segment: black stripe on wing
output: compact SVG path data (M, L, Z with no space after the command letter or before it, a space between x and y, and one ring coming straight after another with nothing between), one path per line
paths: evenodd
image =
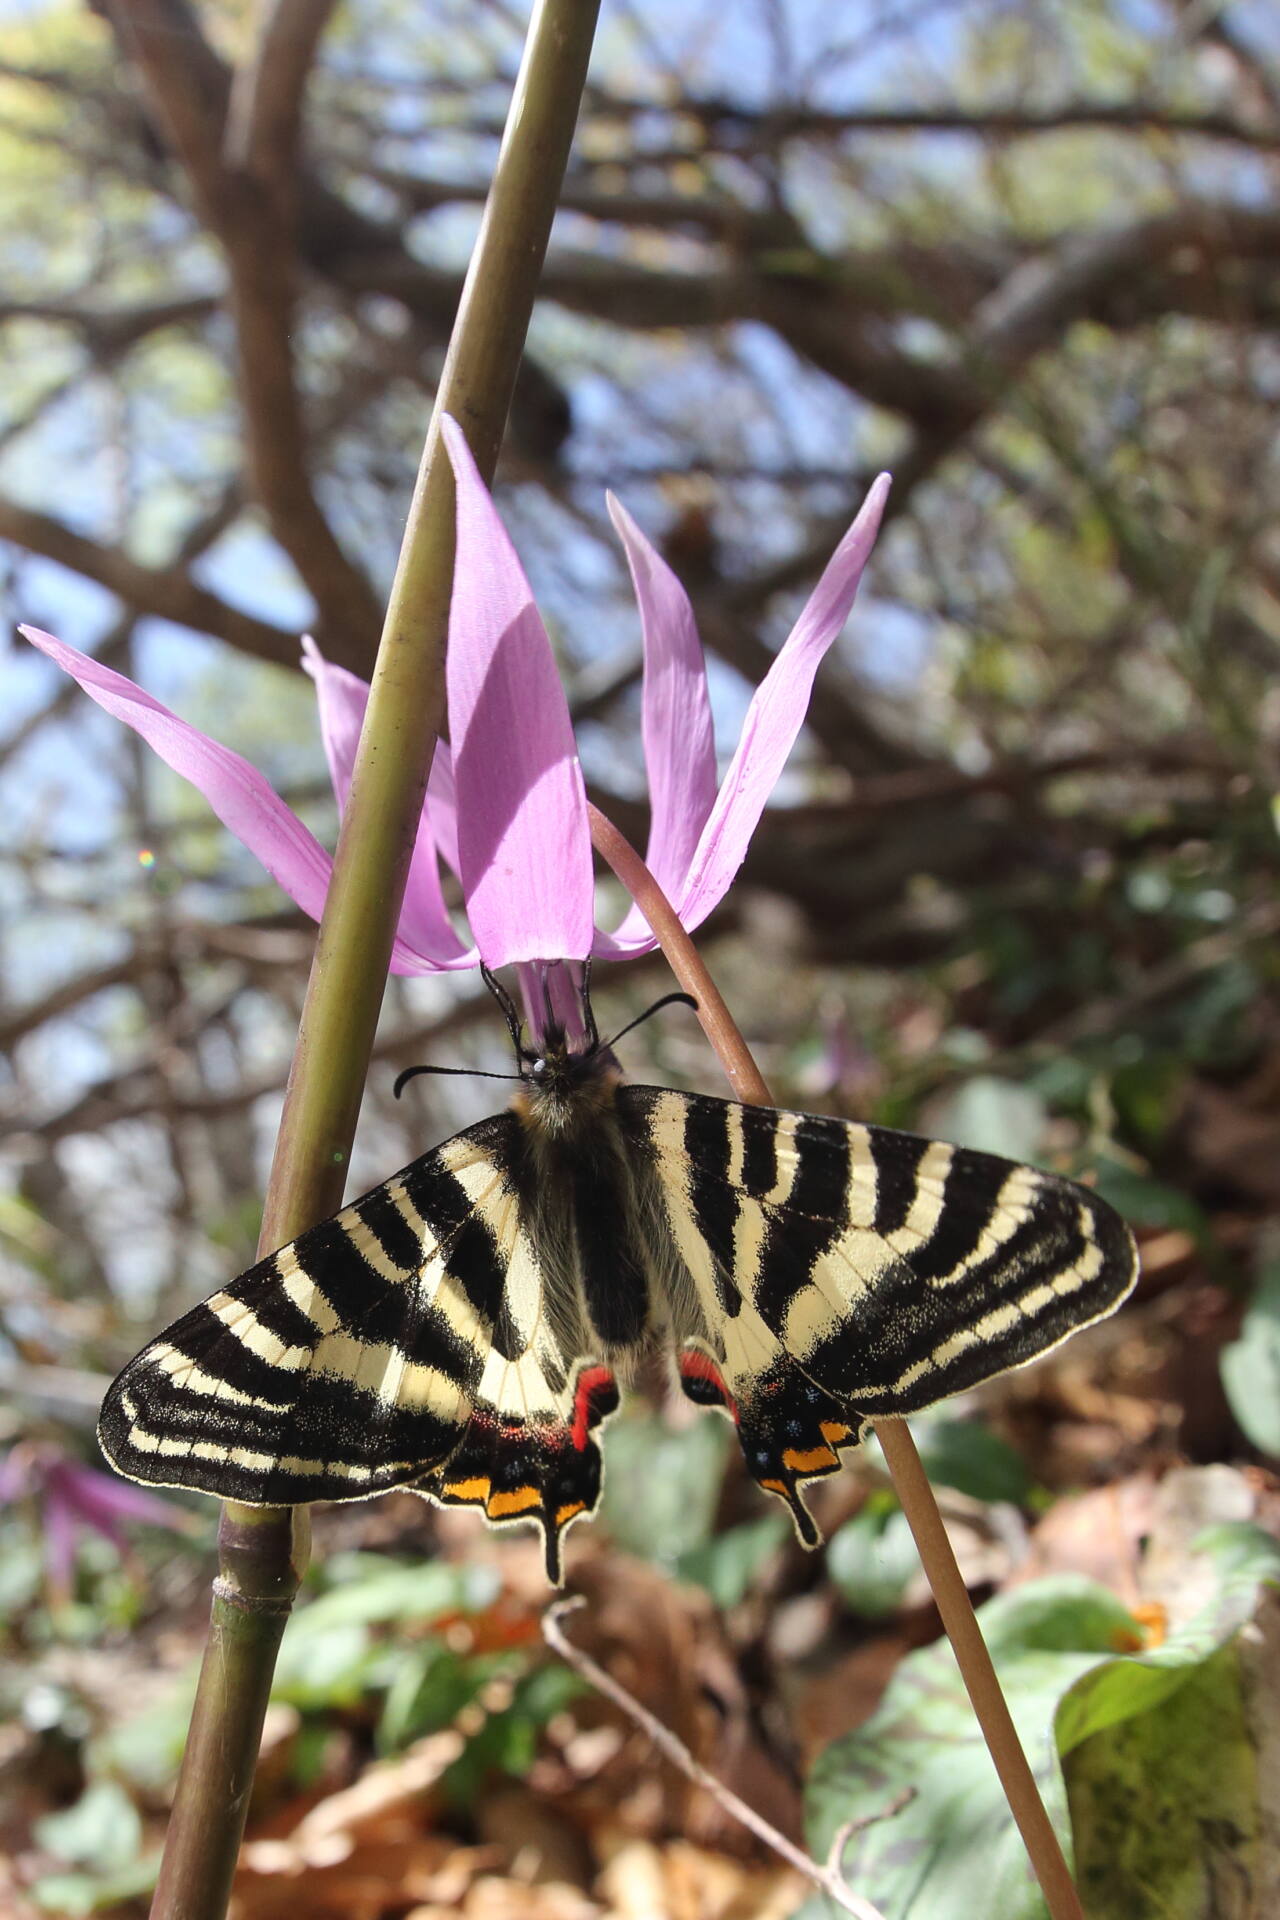
M815 1264L807 1288L792 1301L778 1335L810 1377L870 1415L911 1412L1030 1361L1116 1308L1132 1288L1137 1272L1136 1248L1125 1224L1105 1202L1073 1182L969 1149L947 1147L879 1129L865 1129L879 1178L900 1175L905 1160L916 1166L916 1188L883 1243L887 1260L857 1227L846 1227ZM782 1208L776 1230L787 1232L787 1208Z
M464 1431L489 1349L494 1275L506 1268L499 1222L511 1217L505 1201L520 1125L509 1112L470 1128L258 1264L177 1321L128 1364L104 1399L98 1437L108 1459L129 1478L194 1488L251 1504L291 1505L322 1499L352 1499L410 1481L449 1456Z

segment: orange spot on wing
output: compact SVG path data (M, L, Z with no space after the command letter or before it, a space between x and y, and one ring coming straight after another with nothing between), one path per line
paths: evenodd
M820 1430L825 1438L833 1447L841 1444L850 1437L852 1430L847 1424L834 1421L821 1421Z
M558 1508L555 1515L555 1523L557 1527L562 1527L573 1518L586 1510L586 1503L582 1501L577 1501Z
M449 1499L471 1503L483 1502L488 1498L491 1484L488 1478L479 1476L465 1480L445 1483L442 1488L442 1494Z
M486 1505L486 1512L491 1519L498 1519L526 1512L541 1505L542 1497L538 1488L527 1486L506 1492L492 1494Z
M790 1501L792 1497L791 1489L783 1482L773 1479L762 1479L758 1483L763 1489L775 1492Z
M783 1454L783 1463L798 1475L812 1474L838 1466L838 1459L830 1447L823 1446L805 1451L786 1449Z

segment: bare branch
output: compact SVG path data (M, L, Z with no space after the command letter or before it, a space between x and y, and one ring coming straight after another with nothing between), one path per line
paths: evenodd
M120 549L101 544L45 514L22 507L0 495L0 537L81 574L108 589L139 615L158 617L219 638L254 656L296 668L298 661L298 634L243 612L195 583L183 567L151 568L134 561ZM355 669L368 661L340 631L330 634L325 630L325 648L333 658Z
M302 127L303 98L318 46L337 0L264 0L262 23L251 59L238 71L232 89L224 146L227 164L263 182L281 200L292 195Z
M369 582L341 549L311 486L308 438L295 376L292 333L296 255L292 231L279 200L253 175L225 164L222 133L230 95L229 76L205 46L196 20L182 0L113 0L113 11L157 117L168 130L189 177L203 219L221 241L229 265L240 368L243 418L253 481L274 532L316 600L323 626L341 630L348 646L369 658L379 630L380 608ZM273 120L272 140L281 131Z

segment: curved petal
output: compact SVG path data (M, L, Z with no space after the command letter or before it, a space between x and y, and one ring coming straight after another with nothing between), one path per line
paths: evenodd
M369 691L369 684L350 671L326 660L310 634L301 637L302 665L315 686L322 741L332 784L340 812L345 808Z
M584 958L591 948L594 886L585 794L568 711L548 639L522 568L456 422L446 419L442 427L456 478L457 543L447 662L448 701L457 797L460 865L470 922L481 954L490 967L539 958Z
M454 929L441 891L434 829L436 825L428 800L424 801L399 919L399 940L392 968L396 973L419 972L476 965L476 949L465 947ZM359 738L369 694L369 685L351 672L325 660L312 636L303 636L303 667L315 684L323 744L340 812L345 810ZM409 966L411 958L424 964Z
M191 1518L184 1509L145 1488L83 1466L71 1460L63 1460L50 1470L48 1484L56 1487L59 1498L84 1522L118 1538L120 1521L133 1521L185 1531Z
M163 761L200 791L223 824L256 856L284 891L313 919L320 920L332 867L331 857L258 771L242 757L183 721L129 679L39 629L23 625L22 635L80 684L97 704L140 734ZM450 926L451 952L438 952L397 937L393 950L392 971L404 975L475 965L475 952L462 948Z
M751 702L738 745L700 839L686 884L673 902L686 929L698 926L722 899L743 860L751 836L804 721L813 680L820 661L845 624L876 537L891 481L884 473L874 483L858 516L841 542Z
M252 851L289 896L308 914L319 920L331 870L330 857L257 769L242 757L190 726L121 674L38 629L25 625L20 632L75 680L96 703L139 733L163 761L200 791L224 825Z
M607 507L625 549L641 617L644 651L642 710L643 739L652 815L645 863L666 892L678 892L684 885L716 795L716 761L713 723L703 654L689 598L678 579L620 502L610 493ZM617 938L646 938L649 929L634 906L617 930Z
M438 738L429 776L427 793L433 832L441 856L454 874L460 876L460 857L458 848L457 804L451 747L447 741Z

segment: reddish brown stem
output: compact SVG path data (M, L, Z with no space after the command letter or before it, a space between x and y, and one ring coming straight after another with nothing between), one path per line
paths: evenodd
M875 1429L978 1721L1053 1920L1085 1920L1074 1883L1025 1756L910 1430L902 1419L878 1422ZM697 999L699 1018L737 1096L748 1104L772 1105L769 1089L691 939L659 885L625 837L594 806L589 808L593 843L642 910L681 986Z

